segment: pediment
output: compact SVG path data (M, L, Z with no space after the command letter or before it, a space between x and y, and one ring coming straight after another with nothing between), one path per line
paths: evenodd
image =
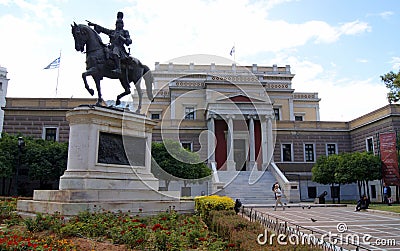
M242 94L241 92L240 94L236 94L230 95L226 97L220 98L215 101L220 102L225 102L242 103L247 103L264 102L268 102L268 100L267 100L262 97L256 97Z

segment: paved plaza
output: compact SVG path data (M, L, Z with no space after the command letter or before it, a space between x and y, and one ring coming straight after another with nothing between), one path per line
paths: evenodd
M291 206L283 211L279 206L276 212L271 207L253 208L258 211L269 215L270 218L278 217L280 223L285 221L289 222L288 226L300 225L307 234L314 233L319 238L321 233L325 233L324 240L328 240L329 236L338 237L337 242L340 244L340 238L344 242L345 238L353 240L361 246L360 250L400 250L400 214L381 213L373 210L356 212L354 210L354 206L342 207L318 207L311 205L298 205L295 207ZM348 250L352 248L345 245L341 245Z

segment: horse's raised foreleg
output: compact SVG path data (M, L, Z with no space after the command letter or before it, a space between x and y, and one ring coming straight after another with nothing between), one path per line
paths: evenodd
M122 93L117 96L116 105L122 104L121 103L120 99L125 96L131 93L130 89L128 88L124 90L126 91Z
M87 71L82 73L82 77L85 87L89 93L93 96L94 94L94 90L90 88L87 82L87 81L86 77L92 74L90 73L92 72Z
M130 88L130 87L127 77L126 79L122 78L120 78L120 80L121 84L125 91L117 96L116 103L116 105L120 105L121 103L120 99L125 96L131 93Z

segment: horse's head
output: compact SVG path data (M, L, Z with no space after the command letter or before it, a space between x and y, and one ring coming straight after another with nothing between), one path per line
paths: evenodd
M85 45L88 39L88 35L87 26L81 24L77 25L74 21L74 25L71 25L72 29L72 33L75 41L75 49L78 51L83 52L84 50Z

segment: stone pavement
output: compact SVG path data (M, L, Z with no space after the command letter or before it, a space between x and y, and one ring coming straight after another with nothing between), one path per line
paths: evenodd
M355 212L353 204L346 207L341 207L319 206L311 204L298 204L289 206L284 211L279 206L275 212L270 204L263 207L254 207L254 210L268 214L271 219L278 218L280 223L287 221L289 226L293 226L298 225L304 228L300 231L304 231L308 234L312 233L319 239L324 232L324 240L330 240L329 236L340 238L336 240L337 244L345 243L345 238L361 246L361 250L400 250L400 214L390 213L383 213L372 210L366 211ZM350 247L344 244L340 245L346 249L355 249L355 247Z

